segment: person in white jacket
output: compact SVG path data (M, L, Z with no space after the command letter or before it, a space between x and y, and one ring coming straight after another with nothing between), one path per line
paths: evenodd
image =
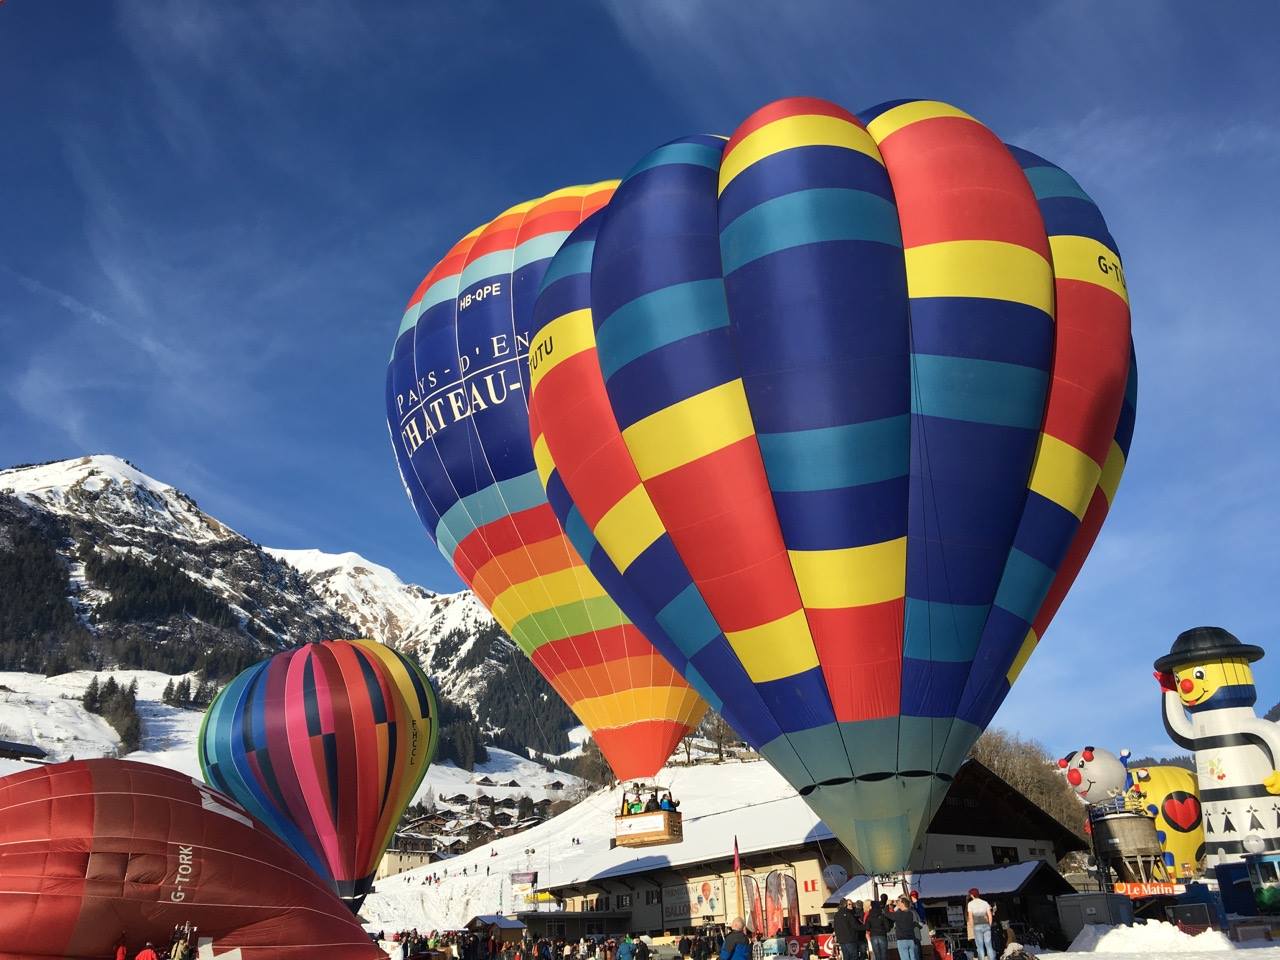
M1195 754L1205 832L1205 868L1241 860L1244 853L1280 850L1280 768L1280 725L1255 716L1256 689L1250 664L1265 655L1260 647L1244 644L1228 631L1217 627L1197 627L1179 634L1169 654L1155 661L1155 674L1163 691L1164 725L1173 742Z

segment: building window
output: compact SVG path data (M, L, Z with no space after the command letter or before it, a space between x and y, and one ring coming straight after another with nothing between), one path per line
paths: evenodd
M632 905L632 896L629 894L618 894L616 897L616 905L618 909L629 909Z
M602 896L598 898L597 905L597 909L601 911L608 911L610 908L610 898L607 896Z
M645 904L649 905L662 904L661 889L645 890Z
M1018 863L1020 859L1016 847L1009 847L992 845L992 855L993 863L1002 865Z
M976 845L971 843L955 843L956 853L976 853Z

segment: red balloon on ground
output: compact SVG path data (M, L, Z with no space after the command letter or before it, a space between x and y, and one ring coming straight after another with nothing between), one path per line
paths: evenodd
M120 933L125 932L130 957L148 941L166 947L175 925L189 922L197 928L202 955L235 960L376 960L384 957L343 904L291 850L229 798L184 775L151 765L119 760L101 759L51 765L0 778L0 960L105 958L113 955Z

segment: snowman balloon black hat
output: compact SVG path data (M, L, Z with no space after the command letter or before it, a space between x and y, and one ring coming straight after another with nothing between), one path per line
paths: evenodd
M1205 626L1184 631L1176 638L1169 653L1155 660L1155 675L1161 686L1165 729L1175 744L1195 754L1205 828L1207 869L1219 863L1239 861L1245 852L1280 850L1280 827L1269 825L1259 815L1262 800L1280 793L1280 726L1255 715L1257 694L1251 664L1265 656L1262 647L1244 643L1224 628Z

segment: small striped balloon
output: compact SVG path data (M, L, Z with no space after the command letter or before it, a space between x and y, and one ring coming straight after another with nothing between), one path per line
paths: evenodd
M894 101L856 116L825 100L781 100L756 112L729 138L691 136L650 152L622 181L610 205L574 231L552 263L536 308L531 402L538 471L563 524L594 540L619 573L615 598L630 618L654 620L678 650L685 677L794 784L868 871L901 870L974 740L992 717L1078 572L1116 492L1133 428L1135 387L1127 293L1119 253L1096 207L1071 176L1046 161L1006 144L964 111L937 101Z
M236 799L296 852L356 912L370 889L376 870L402 814L415 795L434 756L438 732L436 702L429 681L413 660L373 640L336 640L289 649L240 673L222 690L207 711L197 744L205 781Z
M608 563L583 563L595 546L584 530L561 529L535 472L527 404L529 370L539 359L528 355L532 310L547 267L570 231L609 201L616 181L562 189L512 208L463 237L430 271L408 303L387 372L387 421L402 480L425 529L450 564L592 734L615 774L622 779L649 777L663 765L681 738L699 722L707 706L680 673L684 665L674 644L659 653L660 634L624 615L601 582L619 577Z

